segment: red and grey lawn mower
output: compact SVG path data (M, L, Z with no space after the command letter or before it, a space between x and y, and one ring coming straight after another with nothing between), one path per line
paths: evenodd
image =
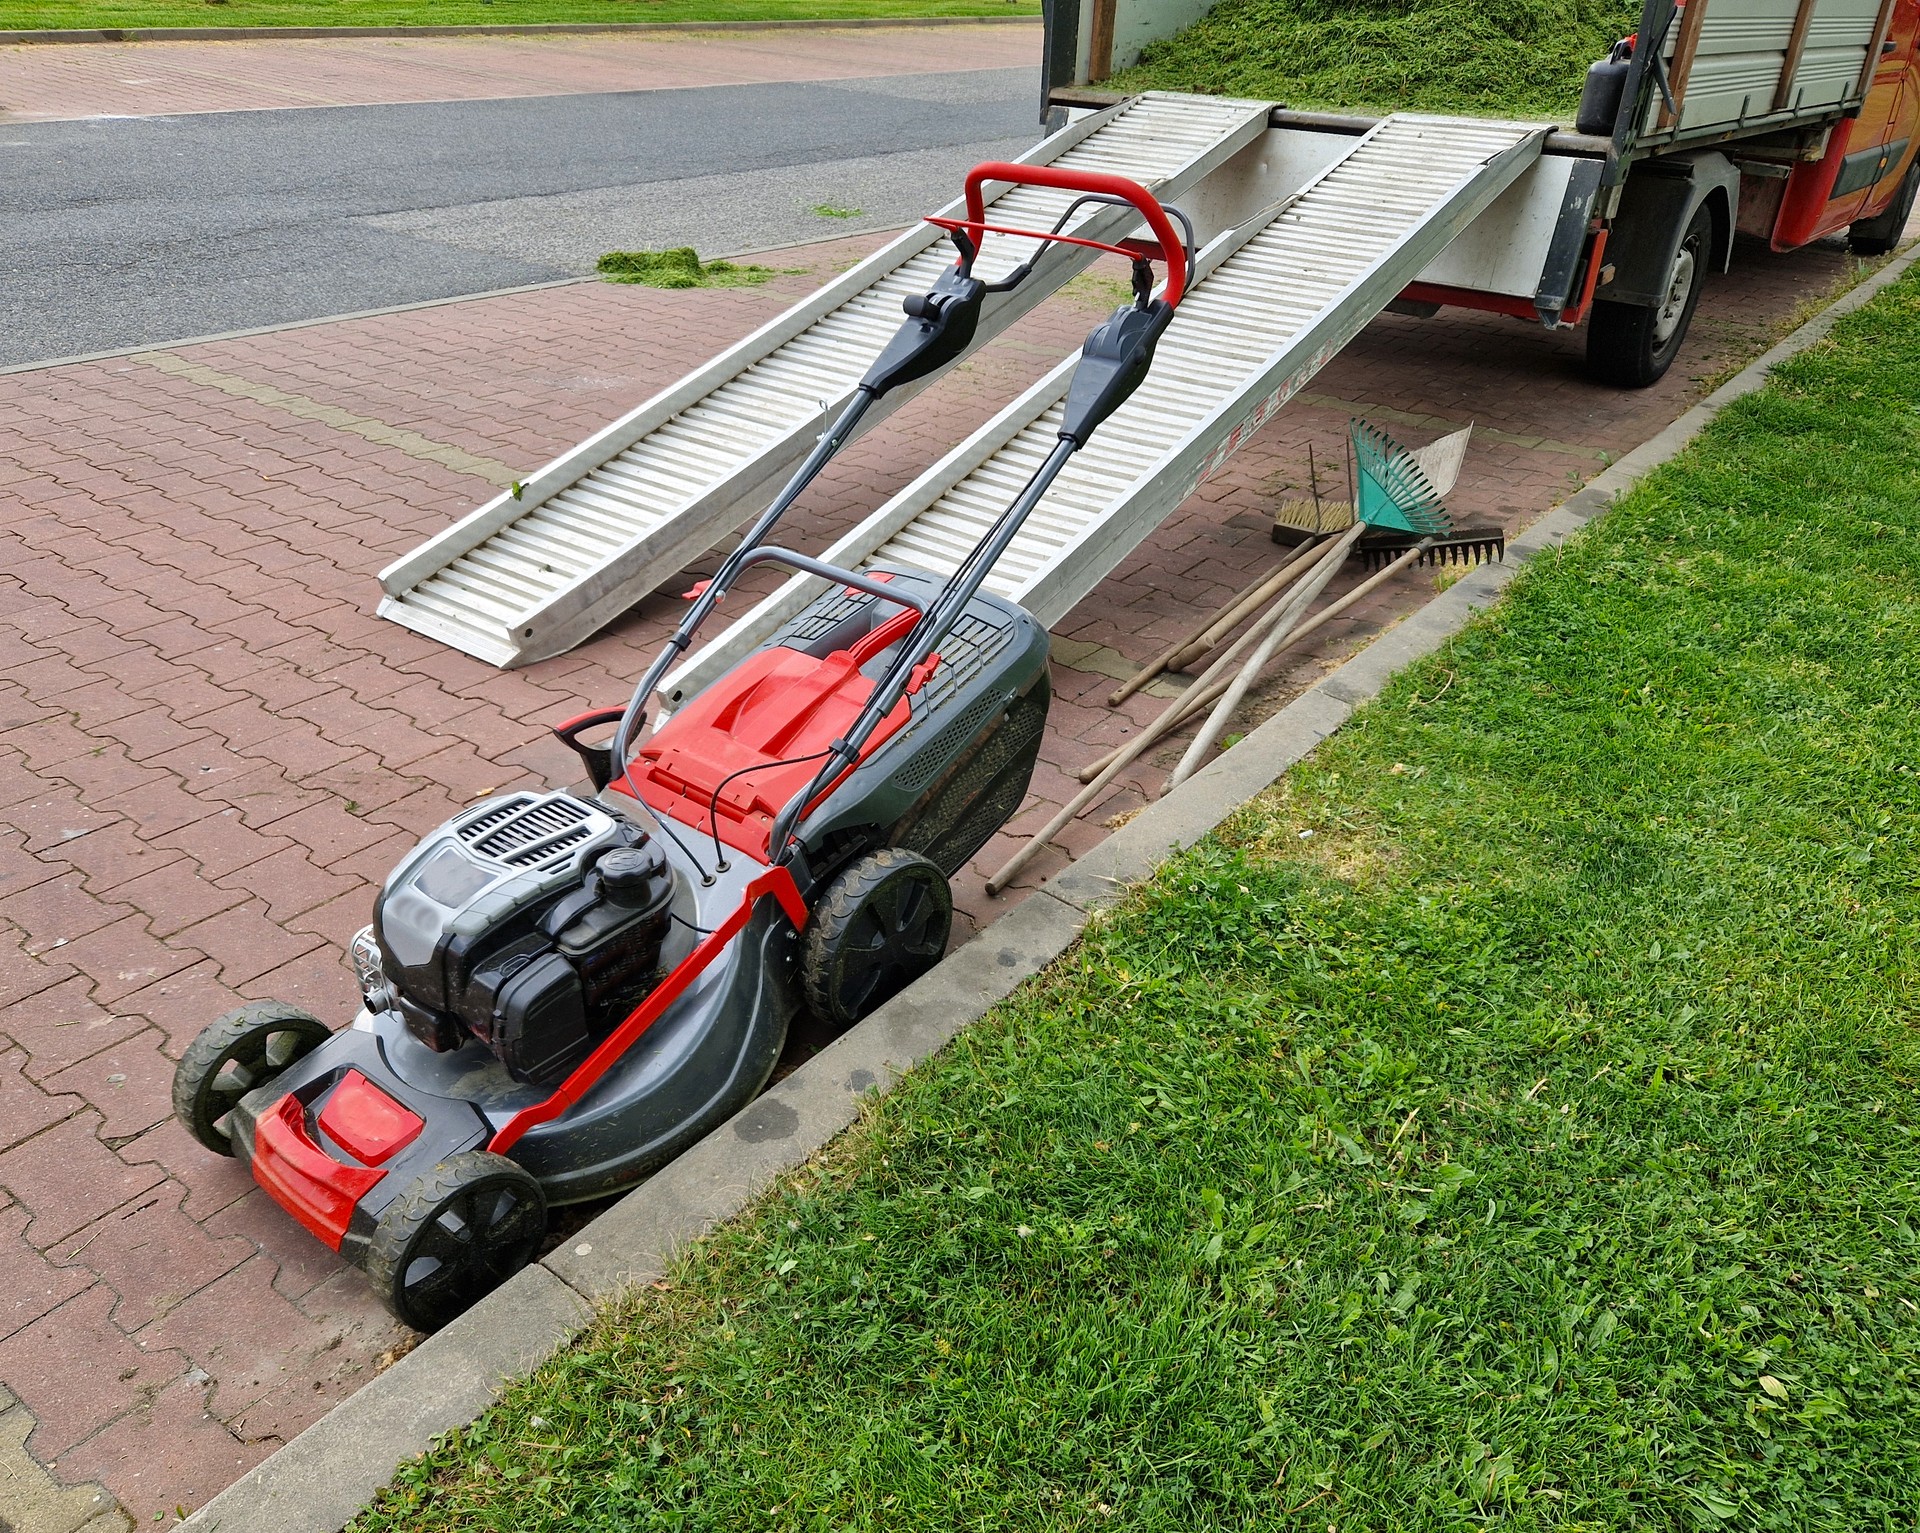
M306 1229L362 1268L397 1317L424 1331L443 1324L529 1261L543 1240L547 1208L627 1188L727 1119L762 1090L803 1005L830 1027L849 1026L940 960L953 912L948 880L1022 804L1049 706L1048 634L1024 609L981 590L986 576L1070 456L1140 384L1192 271L1192 239L1142 187L1113 175L989 162L968 175L966 219L942 220L959 256L929 292L906 300L907 319L795 476L703 587L627 704L567 720L555 733L582 757L594 794L520 791L485 800L432 832L388 877L353 951L364 1007L344 1031L277 1002L252 1003L210 1025L185 1052L173 1083L176 1113L202 1146L247 1160L256 1179ZM1091 332L1069 389L1056 447L988 533L947 578L908 568L841 569L767 543L769 532L883 393L942 368L968 348L985 297L1025 280L1030 262L990 285L971 274L983 231L1056 239L1073 211L1089 201L1133 205L1155 240L1108 247L1133 258L1135 299ZM643 734L656 687L742 572L768 560L828 579L831 587L763 646ZM1050 232L1002 230L985 222L980 187L989 180L1034 183L1082 194ZM1169 265L1163 296L1153 297L1152 257ZM604 745L582 740L614 725Z

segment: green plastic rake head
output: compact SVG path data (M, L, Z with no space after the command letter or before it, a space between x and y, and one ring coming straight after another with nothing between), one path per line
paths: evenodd
M1453 528L1439 496L1412 455L1370 423L1355 418L1350 424L1358 518L1373 528L1402 532L1416 538L1445 537Z

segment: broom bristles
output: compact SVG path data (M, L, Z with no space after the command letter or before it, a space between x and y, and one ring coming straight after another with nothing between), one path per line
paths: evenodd
M1317 503L1307 499L1289 499L1281 502L1274 512L1275 525L1304 535L1319 536L1344 532L1353 525L1355 512L1352 504L1346 501L1322 500Z

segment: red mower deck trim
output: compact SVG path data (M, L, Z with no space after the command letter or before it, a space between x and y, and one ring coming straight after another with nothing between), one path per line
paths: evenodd
M424 1120L379 1088L358 1070L349 1070L318 1115L319 1125L326 1135L355 1158L369 1166L381 1166L415 1140L424 1127Z
M761 898L771 895L778 900L797 930L804 930L809 914L790 872L783 866L764 872L749 884L737 908L720 926L707 935L602 1044L544 1101L519 1111L489 1142L488 1149L497 1154L507 1154L526 1132L570 1110L745 926Z
M358 1201L388 1173L378 1168L347 1165L328 1155L311 1136L304 1104L290 1093L257 1123L251 1166L253 1177L288 1213L331 1249L338 1252Z

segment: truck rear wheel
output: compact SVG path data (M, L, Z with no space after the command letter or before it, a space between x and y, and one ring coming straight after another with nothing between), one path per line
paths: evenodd
M1644 388L1658 381L1672 364L1684 340L1702 289L1712 250L1712 213L1704 204L1695 211L1675 253L1661 303L1650 306L1595 300L1588 321L1587 368L1596 379L1622 388Z
M1897 246L1920 193L1920 158L1917 158L1906 174L1892 204L1878 216L1853 223L1849 229L1849 245L1853 254L1864 257L1876 257L1891 253Z

